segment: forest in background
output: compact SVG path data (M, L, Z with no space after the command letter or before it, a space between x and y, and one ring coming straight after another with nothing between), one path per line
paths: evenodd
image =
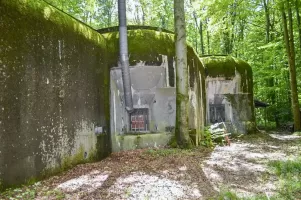
M200 56L205 55L229 55L240 58L248 62L252 66L254 81L254 98L269 104L266 115L263 109L256 109L257 121L258 125L264 125L265 117L269 127L281 126L293 122L292 105L292 96L290 70L290 65L295 61L296 75L296 81L297 89L300 90L301 70L301 31L299 10L301 6L300 0L213 0L209 1L201 0L185 0L187 40ZM89 25L95 29L99 29L118 25L118 9L116 0L44 0ZM127 15L128 25L141 25L152 26L174 31L174 20L173 1L167 0L127 0ZM299 103L301 99L301 96L296 93ZM300 109L295 107L295 111Z

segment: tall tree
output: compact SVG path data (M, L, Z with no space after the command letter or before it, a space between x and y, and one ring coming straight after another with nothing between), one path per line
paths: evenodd
M188 128L188 105L189 101L188 88L188 79L187 56L186 33L185 15L184 8L184 0L174 0L174 13L175 35L175 39L176 61L176 134L177 144L182 148L188 148L192 146L191 141L189 137Z
M297 20L298 33L299 39L299 43L300 49L301 51L301 20L299 11L299 7L300 5L299 0L296 0L295 3L296 16Z
M98 9L99 16L97 18L98 23L100 27L98 28L103 28L113 26L111 25L116 25L114 22L117 20L114 20L114 12L116 11L115 6L116 8L116 1L114 0L97 0L98 4L99 4Z
M270 17L268 3L269 5L269 0L263 0L264 10L265 10L266 26L266 40L268 44L270 41Z
M286 6L288 14L288 20L289 24L287 24L287 17L285 11L285 7L283 4L281 8L282 12L282 17L283 25L284 37L287 55L288 58L290 77L291 94L292 98L292 109L294 120L294 130L297 131L301 130L300 115L300 111L298 97L297 85L296 74L295 57L293 27L292 13L291 6L289 0L286 0Z

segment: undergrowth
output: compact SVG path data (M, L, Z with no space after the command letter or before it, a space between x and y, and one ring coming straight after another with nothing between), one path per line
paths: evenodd
M279 192L279 197L281 198L290 200L291 199L301 199L301 155L300 157L294 160L280 161L274 161L270 163L270 166L274 168L276 174L279 178L280 179Z
M263 194L254 196L255 197L249 197L245 198L239 197L236 193L229 190L225 190L227 191L222 191L217 198L213 198L219 200L276 200L277 198L266 196L268 195Z
M278 189L276 194L274 196L270 197L265 194L257 195L253 197L243 198L239 197L236 193L229 190L222 191L216 199L223 200L292 200L301 199L301 157L294 160L280 161L272 161L268 164L272 169L274 173L279 179Z
M0 193L0 199L17 200L21 200L25 199L30 200L36 199L38 193L45 198L45 197L48 199L54 199L58 200L66 198L65 197L64 193L62 191L54 189L50 189L47 187L42 187L40 182L38 182L32 185L26 185L22 187L18 188L11 188L6 190L2 193Z
M301 132L294 132L293 135L300 136L301 136Z
M171 148L167 148L163 149L150 149L146 151L145 150L145 154L155 157L159 157L164 156L162 157L177 155L191 155L193 154L193 150L191 149L187 149Z

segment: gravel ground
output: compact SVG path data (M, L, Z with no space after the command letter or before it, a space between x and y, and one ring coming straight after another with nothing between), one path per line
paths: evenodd
M301 154L300 137L285 135L277 133L271 133L270 135L266 134L246 136L234 139L231 143L231 146L217 146L212 150L201 148L190 150L167 149L151 150L138 150L112 154L111 156L99 162L80 165L59 175L41 182L35 199L57 199L57 193L45 194L45 187L49 190L57 190L64 194L64 199L117 199L141 200L148 199L152 200L195 199L204 199L213 198L217 196L221 190L229 190L234 191L239 195L244 197L259 194L264 194L270 197L277 189L278 180L271 172L267 165L269 161L276 160L281 160L292 159Z

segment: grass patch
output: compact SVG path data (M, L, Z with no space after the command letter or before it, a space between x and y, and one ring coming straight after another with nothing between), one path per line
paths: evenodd
M300 157L295 160L281 161L273 161L268 164L273 167L275 171L277 176L289 177L292 175L300 176L301 174L301 157Z
M224 190L223 192L222 190L218 197L214 198L214 199L221 200L276 200L279 198L275 197L267 197L266 195L262 194L257 195L252 197L242 198L244 197L239 197L236 193L229 190ZM213 200L213 198L211 199Z
M192 149L188 149L172 148L167 148L163 149L150 149L144 152L147 155L155 157L163 157L179 155L193 155L193 151Z
M240 199L234 192L228 191L221 191L221 192L217 198L214 199L221 200L240 200Z
M161 157L176 156L180 156L178 157L185 156L197 156L202 155L203 157L208 156L208 154L212 152L213 149L202 146L197 146L199 147L194 147L190 149L172 148L151 149L149 149L143 152L144 155L155 157Z
M294 160L282 161L274 161L268 164L274 169L274 170L276 174L279 178L280 179L279 192L279 198L291 200L289 199L301 199L301 157L298 158Z
M238 140L252 143L253 142L257 142L255 143L262 142L274 141L277 139L272 138L268 133L264 132L256 132L258 133L246 134L239 134L231 135L231 138L235 139L233 140Z
M301 132L294 132L293 135L300 136L301 136Z
M279 200L277 199L286 200L292 200L301 199L301 157L294 160L280 161L271 161L269 164L275 174L275 175L279 177L279 182L277 194L271 197L269 197L264 194L259 194L253 197L243 198L240 197L235 193L229 190L222 190L219 195L220 196L213 198L220 200Z

